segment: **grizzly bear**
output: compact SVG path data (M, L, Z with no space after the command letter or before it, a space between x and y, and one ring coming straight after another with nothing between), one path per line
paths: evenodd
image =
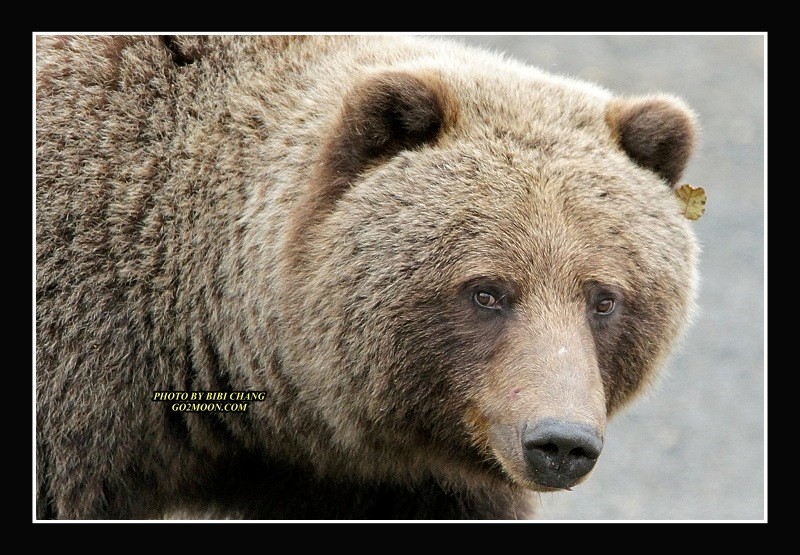
M608 418L651 383L690 317L694 301L696 241L673 193L695 143L695 117L682 101L668 94L620 98L597 86L545 73L498 55L435 38L372 36L37 36L36 49L36 513L39 519L151 519L176 513L246 519L518 519L531 517L531 493L571 489L587 477L601 453Z

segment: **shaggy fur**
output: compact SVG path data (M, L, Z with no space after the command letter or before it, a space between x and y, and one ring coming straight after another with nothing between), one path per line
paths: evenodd
M529 490L550 491L525 474L517 424L552 417L585 423L603 436L606 420L652 379L686 322L693 302L696 243L671 190L687 163L694 136L692 115L670 96L620 100L598 87L543 73L491 54L440 41L403 37L141 37L39 37L37 44L37 392L37 516L66 519L158 518L178 509L237 518L524 518L530 516ZM151 400L155 390L266 390L267 401L252 403L247 413L179 413ZM487 310L474 304L475 292L493 292L503 310ZM616 301L614 314L599 317L596 307L608 298Z

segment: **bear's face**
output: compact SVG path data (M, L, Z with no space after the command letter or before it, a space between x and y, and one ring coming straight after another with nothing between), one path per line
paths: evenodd
M538 491L571 487L586 478L601 450L607 417L649 383L688 317L693 301L695 242L671 190L687 162L693 139L692 117L677 100L661 97L631 101L615 100L559 84L512 81L512 85L486 87L493 95L455 93L467 88L434 73L393 73L370 76L348 94L321 154L317 176L292 224L290 261L298 271L297 296L304 299L305 326L325 329L316 348L341 367L319 369L315 353L307 349L300 383L314 389L329 421L342 423L333 441L372 455L376 472L401 460L400 466L433 473L445 463L464 472L484 472ZM567 99L551 110L545 109L555 93ZM517 87L531 91L522 101Z

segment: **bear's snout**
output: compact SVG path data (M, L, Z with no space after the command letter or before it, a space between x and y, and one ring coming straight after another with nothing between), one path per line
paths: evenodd
M543 419L537 421L524 423L520 431L520 435L524 456L531 479L539 485L561 489L568 488L576 484L593 469L602 449L603 441L596 429L588 424L562 421L553 419Z

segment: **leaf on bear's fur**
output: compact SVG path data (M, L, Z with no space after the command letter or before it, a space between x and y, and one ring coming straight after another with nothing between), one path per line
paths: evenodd
M679 200L683 209L683 215L688 219L693 220L697 220L704 214L707 198L703 187L694 187L688 184L685 184L675 190L675 193Z

